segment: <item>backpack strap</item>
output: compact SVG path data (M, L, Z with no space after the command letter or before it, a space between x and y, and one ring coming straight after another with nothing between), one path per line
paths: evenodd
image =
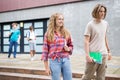
M26 35L27 38L31 37L30 36L30 31L28 31Z

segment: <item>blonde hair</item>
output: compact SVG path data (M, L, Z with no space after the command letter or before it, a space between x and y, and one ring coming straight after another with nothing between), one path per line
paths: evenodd
M105 9L105 13L104 18L106 17L107 9L104 5L100 4L97 4L94 8L92 12L92 17L95 18L99 18L99 13L101 8L103 7Z
M56 19L61 15L63 14L60 13L57 13L53 14L50 18L47 30L47 37L48 41L53 42L54 40L54 32L56 29ZM66 40L69 36L70 38L70 34L69 33L65 28L63 23L63 26L60 27L60 33Z

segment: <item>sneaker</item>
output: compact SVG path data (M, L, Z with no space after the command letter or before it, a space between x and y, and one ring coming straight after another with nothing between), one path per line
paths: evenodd
M32 57L31 60L32 61L35 59Z
M16 56L13 57L16 58Z
M10 58L10 55L8 55L8 58Z

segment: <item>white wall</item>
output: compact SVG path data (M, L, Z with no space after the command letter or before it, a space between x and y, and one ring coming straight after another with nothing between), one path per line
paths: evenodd
M119 13L120 15L120 0L92 0L90 1L81 2L75 3L65 4L53 6L43 7L30 9L24 10L15 11L3 13L0 13L0 21L1 23L4 22L18 21L25 20L37 19L46 18L50 17L50 15L56 12L60 12L64 14L65 20L65 26L68 28L72 35L74 44L74 53L78 53L83 54L84 52L83 41L84 35L83 37L85 27L88 22L92 19L91 14L91 12L93 8L97 3L101 3L107 6L108 10L107 17L106 15L106 20L107 20L110 26L110 33L108 34L110 46L112 50L114 56L115 55L120 55L120 48L119 44L120 38L119 39L120 31L119 33L120 28L119 26L120 18Z

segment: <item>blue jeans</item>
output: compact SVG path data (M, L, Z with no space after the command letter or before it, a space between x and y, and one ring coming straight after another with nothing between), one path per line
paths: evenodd
M51 72L52 80L60 80L61 76L61 74L62 72L63 80L72 80L72 74L70 65L70 61L69 58L60 58L60 61L57 57L55 60L50 59L50 66Z
M16 55L18 43L15 41L10 41L9 49L9 53L8 58L10 58L12 52L12 48L14 45L14 51L13 54L15 59L16 57Z

